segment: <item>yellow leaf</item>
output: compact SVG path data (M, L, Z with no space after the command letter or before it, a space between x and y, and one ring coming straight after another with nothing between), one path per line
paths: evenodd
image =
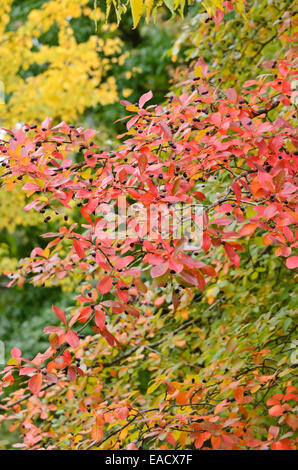
M130 0L131 10L132 8L133 24L133 25L135 29L138 24L143 11L143 0Z
M154 4L154 0L145 0L146 14L146 23L150 22L149 21L150 15Z
M7 365L18 365L18 362L16 358L12 358L7 361Z
M129 430L127 426L126 428L124 428L121 432L119 436L120 440L124 440L126 437L128 433L128 429Z
M178 440L180 444L181 448L185 448L184 447L187 437L187 433L183 431L184 432L180 432L180 436L179 436Z
M160 382L155 382L147 389L147 393L148 395L154 392L161 384Z
M133 105L130 105L125 108L129 111L137 111L139 110L137 106Z
M202 77L202 68L201 66L197 66L194 71L194 76L197 77Z

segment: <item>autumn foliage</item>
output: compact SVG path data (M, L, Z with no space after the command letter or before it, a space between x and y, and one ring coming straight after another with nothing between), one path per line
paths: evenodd
M273 303L272 267L277 258L281 272L286 272L291 287L297 265L297 141L294 124L298 92L293 87L295 75L293 37L287 35L288 50L284 58L263 63L264 73L245 82L241 90L225 87L219 72L210 71L202 58L180 76L181 80L169 95L165 104L151 106L152 92L142 95L137 104L121 101L127 112L126 125L118 148L107 152L97 144L96 131L75 126L65 122L53 126L50 118L46 118L40 127L26 123L22 129L6 130L7 139L1 142L0 151L4 158L0 177L3 191L11 191L20 182L28 200L24 210L43 214L46 244L35 248L10 276L10 285L43 285L76 275L79 289L69 312L53 304L53 324L43 329L49 340L48 349L26 359L18 347L13 348L10 359L2 372L1 391L14 390L1 401L1 421L10 423L10 431L18 430L22 436L17 447L34 449L151 449L295 449L297 391L293 379L295 360L289 359L287 343L292 341L292 312L286 330L268 315L258 275L267 276ZM162 211L178 205L190 207L190 220L202 233L199 245L189 244L190 233L177 238L172 228L166 236L148 237L149 226L140 224L134 206L137 202L147 210L153 205ZM135 229L123 237L111 236L111 222L119 220L122 200L127 203L128 227ZM232 303L233 289L246 272L256 273L253 287ZM54 214L62 214L64 222L56 233L46 229ZM143 364L139 387L135 386L134 371ZM253 304L259 309L260 321L253 311L245 310ZM199 214L191 210L200 206Z

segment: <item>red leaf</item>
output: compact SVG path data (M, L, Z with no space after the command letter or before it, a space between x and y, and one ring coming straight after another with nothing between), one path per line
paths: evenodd
M183 269L183 265L174 258L173 257L169 257L169 262L168 260L169 265L169 269L173 270L178 273L182 271Z
M36 372L36 369L33 367L26 366L26 367L20 369L19 373L20 377L22 375L28 375Z
M105 312L102 310L96 310L95 313L95 323L98 328L102 330L103 329L105 328Z
M77 240L73 240L73 246L77 254L80 258L83 258L85 253L84 254L84 249L80 242Z
M21 357L21 350L19 348L16 347L12 348L11 353L11 355L12 357L17 359Z
M171 139L172 137L172 133L170 128L165 122L161 122L160 121L159 126L168 138Z
M165 262L161 264L153 267L151 270L151 274L152 278L154 278L159 277L163 275L167 272L168 268L168 262Z
M281 399L283 398L283 394L281 393L277 393L279 394L276 394L269 399L267 400L266 404L269 406L279 404Z
M293 257L289 257L286 261L286 265L289 269L293 269L298 267L298 256L291 256Z
M66 325L64 326L67 326L67 322L65 314L63 310L59 308L54 305L52 307L53 311L58 318Z
M74 369L72 368L74 367L69 366L67 371L67 375L70 382L72 382L76 380L76 373Z
M125 306L125 311L130 314L136 318L139 318L140 314L138 310L134 307L128 304L126 305Z
M126 126L128 130L138 121L139 117L138 115L137 115L133 117L127 122Z
M121 420L126 420L129 414L129 409L125 406L126 407L121 407L118 411L118 418Z
M40 373L38 373L31 377L28 383L29 390L35 395L37 395L39 392L41 388L42 382L42 377Z
M145 171L148 164L148 160L146 155L142 153L138 160L138 165L140 173L141 174L143 174Z
M127 445L126 448L128 450L138 450L135 443L131 443Z
M78 318L78 321L81 323L83 323L88 320L92 312L92 308L90 306L86 306L81 309L80 314Z
M22 188L23 190L30 191L40 191L40 187L37 185L31 182L29 182L25 184Z
M200 449L202 446L205 440L206 440L210 437L210 433L206 432L200 432L200 433L196 439L195 441L195 445L196 449Z
M283 406L279 405L277 405L273 406L273 407L269 409L269 415L272 416L281 416L283 414L283 410L284 410Z
M110 276L106 276L100 280L97 285L97 288L100 293L104 294L110 291L112 286L112 279Z
M139 100L139 108L143 108L144 104L148 101L153 97L152 91L150 91L146 93L141 96Z
M224 245L225 252L226 250L227 255L229 258L233 263L236 267L239 267L240 263L240 259L238 254L236 252L233 247L227 244Z
M170 445L171 444L173 446L177 445L176 444L176 441L171 433L167 433L166 436L166 438Z
M268 435L268 439L274 438L275 439L276 439L279 432L279 427L271 425L269 429Z
M235 180L232 184L232 187L236 197L236 199L238 203L238 205L241 201L241 189L239 185Z
M85 140L89 140L90 139L96 135L98 131L97 131L93 129L86 129L84 132L84 136Z
M240 231L240 235L243 236L249 235L253 233L254 233L255 229L256 231L257 225L255 224L250 224L250 223L243 226Z
M64 329L60 327L52 326L47 326L49 327L45 327L44 330L45 333L51 333L49 334L53 333L60 334L64 333Z
M276 442L271 445L271 449L274 450L292 450L293 448L294 447L289 444L289 439L283 439L283 440Z
M198 286L200 290L204 290L204 289L206 285L206 283L203 275L199 272L196 275L196 277L198 282Z
M207 252L209 249L211 245L211 239L209 235L206 231L204 231L202 239L202 247L205 252Z
M229 89L225 90L225 93L227 97L228 98L232 101L236 102L237 100L237 95L236 91L232 88L228 88Z
M125 256L127 257L119 258L118 258L115 264L115 267L118 271L118 269L122 269L125 265L126 266L131 263L134 259L134 257L132 256Z
M70 330L68 330L66 334L66 340L69 345L74 349L76 349L79 345L80 344L80 340L77 334L74 332Z
M87 208L81 208L80 213L81 211L81 214L90 225L92 225L92 220L86 209ZM83 255L81 256L79 255L81 257L85 256L84 255L84 250L82 247L77 246L76 248L75 243L76 241L76 245L78 243L75 239L74 242L74 247L77 253L78 254L77 247L80 251L80 253L83 253Z

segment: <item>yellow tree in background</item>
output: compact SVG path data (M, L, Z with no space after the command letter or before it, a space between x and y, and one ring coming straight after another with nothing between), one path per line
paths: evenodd
M24 21L11 25L12 0L3 0L1 4L2 12L0 19L0 80L3 82L6 96L6 105L2 106L1 126L12 127L19 122L39 122L49 114L55 121L60 120L74 121L86 108L98 104L107 105L117 101L116 79L108 73L112 63L123 64L126 56L122 52L122 42L116 35L116 24L112 23L108 25L104 23L104 14L98 9L90 8L88 0L62 0L58 2L53 0L45 3L38 9L31 10ZM94 24L94 33L84 42L77 42L69 20L83 16L95 20L96 16L97 31ZM54 26L58 28L57 45L43 44L40 38ZM33 66L37 72L30 73Z

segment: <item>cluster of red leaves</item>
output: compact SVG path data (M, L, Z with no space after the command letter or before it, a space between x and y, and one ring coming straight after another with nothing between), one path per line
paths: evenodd
M298 258L291 252L297 244L297 188L295 182L297 171L297 142L291 120L294 115L291 105L297 94L290 86L295 74L292 64L294 54L291 48L286 58L277 65L279 72L271 81L255 80L246 82L241 95L233 89L223 90L214 84L214 74L209 74L206 64L199 60L196 70L200 69L200 78L190 72L190 78L182 84L182 93L169 98L167 106L144 106L152 97L151 91L141 97L138 104L121 102L131 114L127 123L124 143L114 152L103 151L92 141L97 131L78 128L62 123L53 127L48 117L40 127L26 125L22 130L6 131L10 138L0 146L4 170L0 176L9 192L24 177L23 190L33 199L24 209L46 213L45 223L50 222L49 212L62 213L76 203L81 215L80 225L64 223L57 233L47 233L42 236L52 238L45 249L36 248L22 264L10 284L17 282L20 286L29 275L35 284L56 278L61 279L77 268L84 274L86 280L94 280L90 291L85 284L77 301L79 306L69 319L60 308L53 306L53 311L64 326L47 326L44 331L49 334L49 348L31 360L24 358L18 348L12 349L12 359L3 372L3 384L13 384L16 370L20 376L29 376L28 387L32 394L39 394L43 383L56 383L65 368L70 382L83 373L75 360L75 350L79 347L81 332L91 323L95 333L100 333L111 346L120 345L108 328L105 315L125 312L137 318L141 313L133 304L145 287L139 275L148 267L156 286L177 282L183 286L195 286L202 290L210 278L216 276L220 267L208 265L202 260L211 247L222 247L228 259L227 265L240 266L238 251L242 249L241 238L259 230L265 245L277 245L275 255L285 257L287 268L297 268ZM125 196L129 204L142 203L146 209L153 204L170 206L179 203L193 205L200 203L203 208L202 216L192 215L193 221L203 227L202 246L189 249L186 238L176 239L173 232L166 238L146 239L148 228L140 226L132 216L128 223L135 227L136 236L116 240L109 235L110 223L107 214L118 204L120 196ZM204 186L217 179L224 182L224 191L212 202L208 202L208 193L204 193ZM201 435L202 425L198 425L197 448L209 437L210 429L204 429L205 438ZM270 413L277 413L282 405L276 403ZM247 216L246 207L254 208L253 215ZM221 435L214 443L215 449L219 444L218 439L229 440ZM81 157L77 164L73 160L75 152ZM274 109L277 117L272 121L269 116Z

